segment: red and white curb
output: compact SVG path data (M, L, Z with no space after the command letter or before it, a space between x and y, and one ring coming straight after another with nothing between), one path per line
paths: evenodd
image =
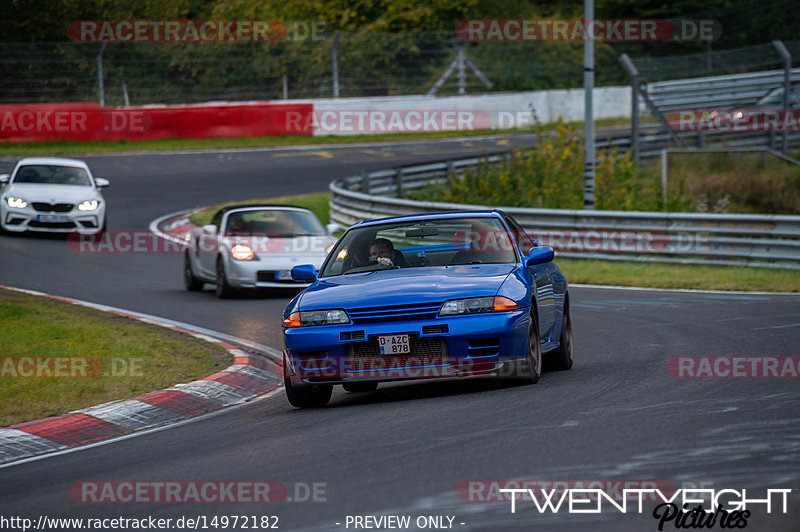
M93 443L180 421L257 398L277 388L282 380L281 351L221 333L170 320L73 299L50 295L39 292L0 285L6 289L97 309L171 329L221 346L234 356L234 364L224 370L199 380L148 393L128 399L115 401L53 417L21 423L0 429L0 465L42 454ZM259 354L248 353L230 341L242 346Z
M149 231L166 240L181 244L185 244L187 234L198 227L189 220L190 216L199 209L193 209L185 211L181 211L164 215L152 221L149 225Z

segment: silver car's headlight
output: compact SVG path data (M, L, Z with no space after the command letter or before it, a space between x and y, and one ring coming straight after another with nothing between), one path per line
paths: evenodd
M234 259L244 261L256 259L254 251L251 246L244 244L237 244L232 247L230 251L231 255Z
M14 197L8 196L6 200L8 206L14 208L23 208L27 207L28 203L23 199L18 197Z
M78 210L83 211L91 211L96 210L99 206L99 201L95 200L87 200L78 204Z

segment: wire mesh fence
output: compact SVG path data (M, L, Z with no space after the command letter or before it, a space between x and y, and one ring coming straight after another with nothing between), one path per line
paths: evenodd
M334 77L332 55L337 35L328 33L312 40L260 43L108 43L101 57L105 105L123 105L126 90L130 104L191 103L220 100L231 101L295 98L333 97ZM340 97L426 94L457 57L460 42L453 32L378 33L374 32L353 32L340 34L336 48ZM79 101L97 101L100 43L59 42L55 43L0 43L0 103ZM465 55L491 83L490 90L471 69L464 69L463 86L468 94L492 91L516 91L579 87L583 84L582 43L524 42L462 43ZM623 84L627 81L610 45L597 43L597 85ZM441 95L457 93L459 81L453 73L436 92Z
M658 57L633 57L632 61L636 66L643 81L658 81L744 73L782 68L783 62L772 42L753 46L731 49ZM800 41L783 41L793 58L793 62L800 62Z
M435 92L439 95L457 94L460 84L468 94L502 91L519 91L582 87L583 77L583 43L530 41L464 43L452 32L411 32L403 33L347 32L315 35L314 39L252 43L108 43L100 55L101 43L60 42L54 43L0 43L0 103L99 101L98 67L101 63L105 105L124 105L128 101L131 105L260 100L322 98L334 96L334 79L338 80L338 96L345 97L427 94L457 57L460 44L465 56L491 84L490 89L471 68L464 68L461 81L455 71ZM742 48L700 52L691 54L633 58L644 82L749 72L781 67L781 58L770 43ZM596 42L595 47L596 85L624 85L629 81L617 59L625 45ZM800 63L800 41L785 42L795 61ZM669 42L653 44L652 53L659 54L658 45L669 46ZM335 77L332 56L335 52L337 69Z

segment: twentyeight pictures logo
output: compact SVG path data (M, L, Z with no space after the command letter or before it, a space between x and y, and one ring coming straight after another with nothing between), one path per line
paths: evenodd
M458 22L456 30L459 39L470 42L493 41L548 41L563 42L578 41L637 42L681 41L709 41L719 38L722 32L721 26L717 21L709 19L696 20L644 19L468 19Z

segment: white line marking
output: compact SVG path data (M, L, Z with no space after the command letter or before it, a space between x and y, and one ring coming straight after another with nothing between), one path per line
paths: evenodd
M492 141L500 139L517 139L521 137L536 136L531 133L522 133L520 134L498 134L483 136L472 136L430 139L414 139L390 141L383 141L356 143L325 143L294 145L239 148L217 148L184 150L140 151L95 153L89 152L78 152L67 154L67 156L96 157L109 157L151 155L184 155L207 154L227 154L284 151L302 151L327 149L368 148L387 146L399 146L419 144L427 145L432 142L441 143L450 143ZM1 160L18 160L19 157L4 156Z
M610 285L602 285L570 283L569 287L593 288L615 290L644 291L677 292L686 293L698 293L738 295L779 295L800 296L800 292L774 292L752 291L735 291L713 290L685 289L656 288L644 287L634 287Z
M795 327L800 327L800 323L796 323L798 324L791 324L774 326L764 327L754 328L750 330L760 330L775 329L779 329Z

